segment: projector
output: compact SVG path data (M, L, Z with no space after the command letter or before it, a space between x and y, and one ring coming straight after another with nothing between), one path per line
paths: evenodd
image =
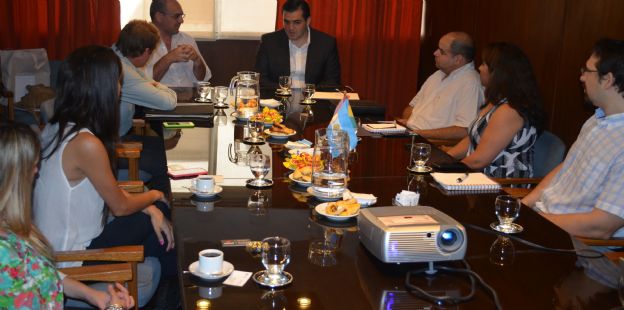
M458 222L444 213L432 207L422 206L402 207L380 207L361 209L358 219L359 237L363 245L375 256L380 260L387 263L407 263L445 261L463 259L467 248L467 239L465 228Z

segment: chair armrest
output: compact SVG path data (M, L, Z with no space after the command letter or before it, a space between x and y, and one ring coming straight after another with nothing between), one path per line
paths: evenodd
M134 181L130 180L132 181L117 181L117 185L122 189L130 193L143 193L144 191L144 183L141 181Z
M140 153L142 150L142 143L140 142L121 142L123 143L118 143L116 146L116 152L118 157L123 158L140 158Z
M96 265L75 267L61 268L59 270L71 278L78 281L93 281L116 282L124 282L132 280L132 265L129 263L118 263L114 264Z
M592 246L612 246L623 247L624 245L624 239L619 238L605 239L595 239L579 237L576 237L577 239L587 245Z
M99 249L84 250L78 251L61 251L55 252L55 257L58 262L78 261L112 261L135 262L140 262L144 260L144 253L142 245L137 245L135 246L122 246Z

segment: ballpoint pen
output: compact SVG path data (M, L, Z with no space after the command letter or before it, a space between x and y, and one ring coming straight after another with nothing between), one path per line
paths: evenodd
M469 176L469 173L465 173L464 175L456 179L457 184L458 183L461 183L465 181Z

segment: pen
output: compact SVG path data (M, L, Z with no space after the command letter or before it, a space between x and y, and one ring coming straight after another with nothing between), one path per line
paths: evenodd
M458 183L461 183L465 181L469 176L469 173L465 173L464 175L456 179L457 184Z

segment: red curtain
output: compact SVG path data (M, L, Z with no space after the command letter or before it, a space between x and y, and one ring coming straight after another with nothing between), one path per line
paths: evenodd
M0 49L46 48L49 59L63 59L75 48L89 44L112 45L117 39L120 29L120 5L119 0L0 0Z
M422 6L422 0L308 0L311 10L311 27L333 35L337 39L342 71L342 83L352 87L359 93L361 98L373 100L386 106L386 115L390 117L400 115L403 109L417 92L417 76L420 53L420 37ZM276 24L277 30L283 27L281 8L285 0L278 0L278 12Z

